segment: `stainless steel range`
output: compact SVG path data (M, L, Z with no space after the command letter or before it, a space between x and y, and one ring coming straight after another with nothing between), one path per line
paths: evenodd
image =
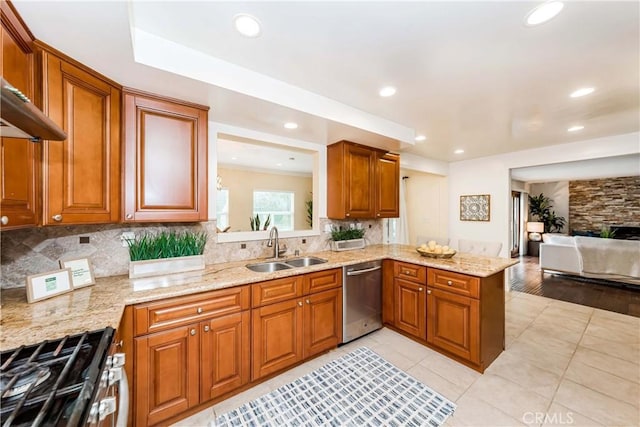
M128 391L126 377L124 373L124 354L109 355L114 333L112 327L101 330L45 341L36 345L22 347L0 353L0 418L3 427L14 426L75 426L115 424L126 425L128 405ZM114 417L120 406L122 410Z

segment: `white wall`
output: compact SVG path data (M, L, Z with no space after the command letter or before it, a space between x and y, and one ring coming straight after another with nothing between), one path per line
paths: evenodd
M569 181L561 181L559 182L538 183L530 185L530 195L536 196L542 193L547 197L549 197L552 201L552 206L551 210L555 211L556 215L564 217L568 224L569 214ZM566 232L567 223L560 232Z
M415 244L417 235L431 238L442 237L447 237L449 213L448 204L448 177L411 170L401 170L401 175L409 177L405 182L406 190L406 200L407 218L410 244Z
M450 213L449 236L452 240L462 239L499 241L503 243L501 256L508 257L509 242L510 196L511 186L510 169L513 168L623 155L632 154L640 152L640 134L636 133L620 135L509 153L465 161L456 162L449 164L449 209ZM459 196L471 194L491 194L491 220L487 222L468 222L459 220Z

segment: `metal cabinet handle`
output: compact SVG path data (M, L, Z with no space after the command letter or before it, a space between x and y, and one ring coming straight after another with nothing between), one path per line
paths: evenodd
M306 303L309 304L310 304L310 300L308 299L306 299Z
M200 307L197 308L197 313L200 314L203 312L203 309Z
M60 214L57 214L52 216L52 219L57 222L61 222L63 218L64 217Z
M379 217L382 215L379 213L377 213L377 216Z
M2 216L0 220L0 223L3 225L7 225L9 223L9 219L8 216Z
M350 215L350 213L346 213L346 215L344 216L349 217Z
M131 220L129 219L133 219L133 215L131 214L127 214L126 217L126 219Z
M453 284L452 281L448 280L450 281L447 281L447 285L450 286L454 285Z
M433 292L431 290L427 290L427 294L431 294Z
M303 305L302 301L299 301L298 304L298 306L302 306Z
M204 332L208 332L210 331L210 327L207 325L205 325L204 328Z
M423 291L423 287L419 287L418 291L419 289L419 292L421 292Z
M193 336L197 335L195 334L197 333L195 328L192 328L190 331L190 335Z

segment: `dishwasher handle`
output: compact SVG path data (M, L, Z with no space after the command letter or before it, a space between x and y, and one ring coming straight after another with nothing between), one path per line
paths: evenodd
M347 271L347 276L354 276L363 274L381 269L381 266L377 266L375 267L359 270L357 270Z

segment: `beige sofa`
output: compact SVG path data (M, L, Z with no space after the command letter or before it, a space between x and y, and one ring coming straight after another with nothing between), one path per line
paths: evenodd
M593 278L617 281L631 284L640 285L640 241L607 239L593 237L571 236L548 233L543 235L543 242L540 246L539 259L542 274L548 271L552 271Z

